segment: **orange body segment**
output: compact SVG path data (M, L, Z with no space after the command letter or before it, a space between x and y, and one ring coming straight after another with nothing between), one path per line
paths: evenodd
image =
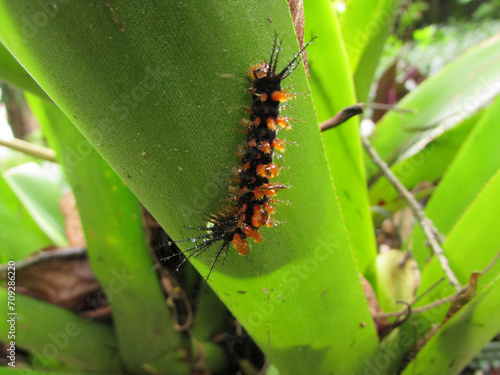
M274 91L271 96L271 97L273 101L282 103L287 101L295 96L294 94L288 93L282 90L283 91Z
M284 141L277 138L275 138L271 144L272 146L276 151L281 153L285 151L285 143Z
M266 120L266 123L269 130L274 131L276 131L276 122L274 118L270 117Z
M276 177L279 173L279 167L275 164L259 164L256 169L258 175L262 177L270 179Z
M233 247L237 250L240 255L244 256L249 254L250 250L250 248L248 242L242 238L243 237L239 234L235 234L233 237L232 241Z
M254 66L250 69L249 74L252 79L261 79L267 76L269 67L266 63L261 63L259 64Z
M258 147L259 151L261 151L265 153L265 154L269 154L271 151L271 144L267 141L261 141Z
M288 117L280 116L278 116L276 122L278 126L285 130L289 130L291 128Z

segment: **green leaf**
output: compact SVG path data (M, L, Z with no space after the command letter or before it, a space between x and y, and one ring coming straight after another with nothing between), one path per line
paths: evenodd
M371 0L367 1L357 0L352 0L348 2L345 11L340 19L341 23L340 25L351 68L355 72L361 60L361 56L369 44L377 37L387 32L386 27L392 23L394 9L399 0Z
M500 78L500 34L497 35L471 48L459 58L422 83L419 87L404 97L398 104L398 108L418 110L416 114L402 114L395 111L391 112L384 116L378 124L375 132L372 136L372 143L382 157L390 164L394 163L404 152L417 144L424 145L438 134L462 121L490 101L500 91L500 87L497 83ZM373 176L378 170L369 160L367 166L369 178ZM426 130L430 125L440 125Z
M57 358L77 367L89 371L100 371L110 373L119 373L121 368L117 352L117 345L111 328L104 324L90 321L80 317L62 308L16 293L14 312L18 315L8 315L12 310L8 309L8 291L0 287L0 298L3 302L1 308L3 317L0 321L0 329L2 333L2 341L7 342L14 340L18 349L23 348L50 358ZM15 339L6 337L11 323L7 320L13 318L15 322ZM43 363L34 363L33 367L43 366Z
M456 275L462 286L469 282L469 278L472 272L484 270L492 261L500 249L500 234L498 230L498 212L500 212L500 171L496 172L495 176L491 179L452 229L443 245L443 249L450 263L450 267ZM434 257L426 266L422 274L422 279L419 290L424 291L445 274ZM424 296L419 304L425 304L455 293L448 283L441 283L425 296ZM479 287L489 283L500 271L500 263L496 262L488 272L479 278ZM424 313L423 316L432 323L440 322L445 313L442 309Z
M192 336L194 343L192 346L193 351L191 354L194 358L201 356L205 358L207 369L211 372L219 372L228 371L230 360L227 353L233 353L237 344L241 343L241 337L236 337L225 331L227 322L228 314L227 310L224 305L210 287L205 287L201 293L199 303L196 307L196 313L194 321L194 326L192 330ZM226 344L226 348L214 344L214 338L224 332L224 340Z
M5 263L10 260L17 260L21 259L53 243L48 237L39 227L16 195L5 181L0 173L0 250L0 262Z
M340 206L345 220L345 224L357 264L358 269L363 272L368 264L374 259L376 252L373 226L366 189L366 183L358 129L360 120L356 117L339 127L323 133L323 139ZM319 121L327 120L345 107L353 105L356 101L352 79L337 20L333 12L329 1L305 1L306 33L308 37L319 36L315 41L309 55L310 79L314 101Z
M357 96L357 100L363 102L367 99L376 69L386 40L390 30L391 30L400 0L352 0L347 3L347 8L340 19L341 30L347 53L351 69L354 73L354 82Z
M483 115L463 145L426 206L425 213L434 223L444 235L448 234L458 220L488 181L500 168L500 154L498 150L500 139L500 128L497 123L500 115L500 95ZM413 240L413 253L421 266L429 253L425 247L425 240L420 228L416 228L412 236ZM489 214L480 221L484 223L488 216L492 220L498 220L498 215L493 215L492 209L486 209Z
M500 281L496 280L482 290L480 294L466 305L440 328L437 332L426 344L402 373L403 375L422 374L458 374L472 359L500 330L500 319L496 318L500 309Z
M275 29L283 39L280 65L292 59L298 49L286 1L243 1L219 3L190 1L174 6L159 1L144 3L139 13L136 4L124 3L117 8L97 0L57 5L49 22L28 38L23 32L24 20L31 20L39 9L33 4L2 0L0 4L0 38L101 154L172 237L177 240L198 234L182 226L203 226L205 215L218 210L227 194L227 181L237 160L231 155L245 138L236 132L243 113L239 106L250 103L245 77L249 67L269 57ZM375 352L377 338L347 241L329 175L311 101L308 96L299 96L285 114L300 120L286 137L290 141L298 141L299 147L290 146L284 156L284 168L280 181L292 185L278 197L293 204L281 205L277 217L284 224L261 232L266 238L245 260L230 248L223 266L216 265L208 282L282 373L328 373L333 368L345 373L356 373L363 367L362 360ZM299 93L309 91L304 71L300 66L286 83ZM205 276L216 248L192 261ZM324 319L310 319L321 315Z
M0 43L0 78L15 85L31 92L42 97L47 98L46 94L16 60L5 47L4 45Z
M406 359L408 350L415 347L416 339L416 329L411 316L410 319L411 323L405 322L401 326L394 329L385 337L381 340L378 353L373 358L366 362L365 374L399 374L402 361Z
M482 114L482 111L465 120L460 124L439 136L430 142L419 152L414 155L395 164L390 168L407 189L411 190L417 186L419 182L425 181L429 181L433 182L439 180L447 169ZM370 188L370 201L372 205L376 205L385 204L392 201L397 198L399 194L392 184L384 177L377 180Z
M165 308L164 297L157 278L152 269L152 264L142 224L140 207L135 197L108 165L61 111L52 103L33 95L26 95L32 111L37 118L50 144L61 161L74 193L86 238L88 255L92 267L110 302L121 357L125 367L130 371L140 373L145 363L171 373L175 373L176 358L171 358L180 344L179 334L173 330L175 322ZM148 342L147 346L137 346L142 341ZM160 364L154 363L163 359L166 363ZM184 367L179 373L185 372Z
M4 172L4 177L6 181L35 221L38 225L57 246L62 247L68 244L66 237L64 226L64 219L60 209L59 202L63 194L62 188L57 183L47 176L40 166L31 162L10 169Z

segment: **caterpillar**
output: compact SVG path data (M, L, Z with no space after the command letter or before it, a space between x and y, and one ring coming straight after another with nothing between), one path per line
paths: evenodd
M291 118L281 115L282 104L296 96L282 87L282 83L297 67L302 59L302 53L312 42L314 38L301 49L288 64L278 71L278 59L282 43L276 35L269 61L252 66L249 71L249 79L253 85L246 91L252 95L252 107L241 107L249 114L249 118L242 118L241 123L246 131L246 144L238 149L237 155L243 160L235 172L234 185L230 186L230 203L217 213L208 215L206 226L191 229L207 231L202 235L178 242L199 242L197 245L182 252L188 255L181 264L192 256L198 256L216 243L222 242L213 260L206 281L208 279L221 254L226 254L231 244L241 256L249 255L251 247L247 240L252 240L256 243L262 242L263 238L259 231L260 227L271 227L277 223L272 216L275 212L275 204L280 202L274 198L280 190L289 188L290 186L270 181L279 175L280 167L273 162L274 152L283 153L287 142L277 137L279 129L289 130Z

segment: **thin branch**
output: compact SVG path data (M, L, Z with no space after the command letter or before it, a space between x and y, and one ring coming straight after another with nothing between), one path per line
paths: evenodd
M40 146L15 138L11 140L0 139L0 144L9 148L16 150L43 160L45 160L57 163L55 152L51 149Z
M386 163L382 159L366 137L361 137L362 143L366 151L369 155L372 161L378 166L382 173L387 179L396 189L403 198L405 199L420 225L431 249L436 256L450 283L455 287L459 292L462 288L454 273L451 269L448 261L440 245L443 241L444 237L437 229L429 218L426 217L419 203L394 174Z
M481 272L483 275L489 271L500 258L500 249L492 260Z
M411 310L412 314L415 314L430 310L434 308L452 301L458 297L462 293L464 289L458 291L454 294L443 299L438 300L427 305L422 306L417 308L412 308ZM394 317L398 317L404 314L408 309L404 309L403 311L387 313L374 314L373 317L375 319L389 318ZM401 300L397 302L402 302Z
M414 300L411 304L412 306L415 304L426 295L435 288L442 282L446 279L443 277L442 277L439 279L422 293L417 297Z
M399 318L399 316L407 314L407 310L411 309L412 313L418 313L427 310L429 305L424 306L416 309L412 308L421 298L427 294L443 281L445 277L442 277L436 282L427 289L410 303L403 301L396 301L397 303L401 303L407 305L407 308L401 311L397 312L382 313L374 314L373 317L375 319L381 319L395 317ZM448 302L448 301L444 302L438 304L440 304ZM456 297L456 294L452 295ZM443 300L437 301L439 302Z

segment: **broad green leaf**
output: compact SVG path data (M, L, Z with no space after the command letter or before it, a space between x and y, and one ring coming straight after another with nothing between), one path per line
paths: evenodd
M61 212L59 202L63 194L61 187L47 175L38 164L31 162L10 169L4 172L4 178L31 216L39 226L53 242L57 246L62 247L68 244L66 237L64 225L64 219Z
M450 232L443 246L444 251L450 263L450 267L454 272L462 285L468 283L472 271L482 271L492 262L500 248L500 234L498 230L498 212L500 212L500 170L495 175L487 184ZM422 274L422 279L419 290L424 292L444 274L439 264L434 257L426 266ZM440 284L422 298L420 304L425 304L445 297L455 292L447 282ZM479 278L480 287L490 282L500 271L500 263L496 262L488 272ZM432 323L439 322L445 313L442 309L424 313L423 316Z
M8 291L0 287L1 310L3 317L0 321L0 329L2 333L1 340L8 343L14 339L6 337L10 327L9 319L15 318L15 342L18 349L27 349L33 352L49 358L57 358L84 370L111 373L119 373L121 368L117 352L117 344L112 330L109 326L80 317L64 309L42 301L16 293L15 302L14 312L18 315L7 315L12 311L7 304L8 296ZM44 363L34 363L34 368L43 367Z
M500 284L498 279L480 291L479 295L467 304L440 328L434 336L428 341L406 369L401 373L405 375L422 374L437 375L450 374L458 374L472 359L500 330L500 319L498 319L498 311L500 311Z
M135 197L108 165L61 111L53 104L33 95L27 95L30 107L40 123L49 143L55 151L63 166L74 193L86 238L88 256L97 278L105 290L111 306L116 335L122 360L126 368L137 373L144 371L143 364L147 363L163 372L167 369L173 374L175 362L172 358L162 365L153 363L174 354L180 343L180 336L173 330L174 320L165 308L164 297L156 276L152 269L152 264L142 224L140 207ZM147 346L138 346L137 342L148 342Z
M376 34L374 38L370 40L362 54L360 62L357 66L353 77L357 100L359 102L366 102L369 98L370 91L379 61L387 38L390 30L391 30L393 18L387 20L378 34Z
M448 234L460 217L475 198L487 182L500 168L500 154L498 146L500 141L500 128L497 123L500 115L500 96L498 96L492 105L488 108L463 145L426 206L425 213L434 223L444 235ZM413 245L412 251L421 266L429 253L425 245L425 240L420 228L416 228L412 237ZM498 220L498 215L488 209L481 222L488 220Z
M435 139L427 144L425 148L411 157L393 165L391 169L406 188L410 190L416 187L419 182L426 181L434 182L440 179L454 158L467 137L477 122L483 112L481 111L465 120L460 124L439 136ZM383 205L396 199L399 194L392 184L384 177L377 180L370 188L370 201L372 205Z
M367 99L376 69L386 40L390 30L391 30L400 0L350 0L346 6L346 10L340 19L340 25L343 38L351 69L354 73L354 82L356 90L357 100L363 102Z
M237 132L243 112L239 107L250 104L246 76L249 66L269 58L275 29L282 38L281 66L292 59L298 49L286 1L228 1L224 3L189 1L175 4L156 1L143 4L139 13L136 4L124 3L117 8L97 0L57 5L49 22L28 38L23 32L23 20L31 20L38 10L34 1L21 2L2 0L0 4L0 38L9 49L94 146L141 201L176 241L199 234L183 226L204 226L206 214L219 210L227 193L227 180L238 161L231 155L245 138ZM292 169L283 169L280 180L293 186L279 195L281 200L290 200L291 205L280 204L277 217L283 224L261 232L266 239L245 259L230 248L223 266L217 264L210 277L209 283L281 373L328 373L333 368L345 373L356 373L362 368L362 360L375 350L377 339L350 251L326 163L311 101L308 96L299 96L285 114L299 120L289 134L280 136L299 143L298 148L291 145L279 163ZM309 92L304 71L300 66L285 83L298 93ZM206 276L216 249L212 249L192 262Z
M5 263L10 260L19 260L53 243L45 233L44 233L33 219L20 200L5 181L0 173L0 262Z
M340 25L343 38L350 65L352 71L356 71L369 44L374 42L378 37L385 38L388 31L388 26L390 26L395 15L396 5L400 2L397 0L352 0L346 3L346 9L340 18Z
M381 340L377 354L371 359L366 361L365 374L389 374L393 375L400 373L401 362L406 359L409 348L415 348L416 342L416 327L411 320L411 324L407 322L403 323L400 327L395 328L385 337Z
M5 47L4 45L0 43L0 79L4 80L33 93L42 97L47 97L44 91L38 85L29 75L15 59Z
M340 206L345 220L345 224L358 268L362 273L375 256L376 252L374 230L369 207L361 148L358 129L359 121L356 117L341 126L323 133L323 139ZM329 1L306 1L304 5L306 18L306 37L318 36L308 56L310 72L310 79L313 97L319 121L323 121L330 118L343 108L356 103L353 84L344 47L337 20L333 12Z
M196 313L192 330L191 335L193 339L191 355L195 357L202 356L206 358L206 364L209 370L219 372L228 371L230 360L228 353L234 353L236 346L240 344L242 339L226 331L228 314L227 310L215 293L209 287L205 287L201 293L199 303L196 308ZM224 340L226 347L214 344L214 338L224 332Z
M495 97L500 90L498 83L500 79L500 33L493 37L473 47L457 59L426 80L416 89L404 97L398 104L398 108L418 110L417 114L403 114L393 111L384 116L378 124L375 132L372 136L372 143L382 157L390 164L394 162L406 151L412 147L418 150L437 135L468 117ZM377 172L377 168L369 161L367 165L369 178Z
M213 291L208 286L202 291L200 300L196 310L196 318L193 330L193 336L198 340L202 340L207 342L213 339L215 335L219 334L224 331L226 326L227 310Z

